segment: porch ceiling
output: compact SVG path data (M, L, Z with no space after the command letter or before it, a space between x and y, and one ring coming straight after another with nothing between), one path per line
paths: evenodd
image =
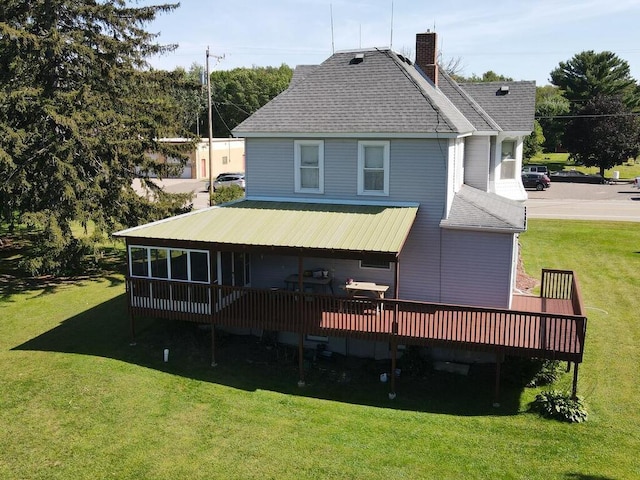
M347 255L356 252L361 255L379 255L396 257L402 248L417 214L418 206L393 206L328 204L245 200L233 204L201 210L117 232L113 236L127 238L130 243L136 240L145 241L170 241L206 244L221 249L238 247L267 249L284 253L305 254L312 251L316 255Z

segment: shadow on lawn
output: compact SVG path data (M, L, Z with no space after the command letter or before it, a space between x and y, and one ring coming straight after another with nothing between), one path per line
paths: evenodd
M565 476L567 480L614 480L613 477L608 477L597 475L592 475L576 473L569 473Z
M494 380L494 367L472 367L468 376L464 376L430 370L419 378L402 372L396 382L397 399L388 400L389 383L380 383L380 374L390 370L390 363L335 355L330 358L306 358L306 387L298 387L297 348L276 344L254 336L229 335L216 331L216 354L218 367L211 367L211 338L208 326L162 319L137 318L137 345L130 347L129 322L126 305L126 296L122 295L68 319L55 328L13 349L74 353L111 358L185 377L249 391L264 390L349 403L406 410L458 415L512 415L518 413L522 389L504 382L501 388L501 408L493 408ZM169 362L162 361L164 348L169 348Z

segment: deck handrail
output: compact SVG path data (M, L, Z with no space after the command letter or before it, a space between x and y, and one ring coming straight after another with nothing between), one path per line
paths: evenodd
M520 311L487 307L466 306L393 299L363 299L303 292L275 291L253 288L212 285L133 278L126 279L130 306L134 313L143 313L232 327L287 331L308 334L344 336L385 341L397 336L399 343L454 345L503 351L518 350L547 357L581 361L586 329L586 318L581 315L581 302L577 280L571 276L571 302L579 307L574 315ZM559 285L564 288L565 277L560 277ZM189 299L197 300L192 306Z

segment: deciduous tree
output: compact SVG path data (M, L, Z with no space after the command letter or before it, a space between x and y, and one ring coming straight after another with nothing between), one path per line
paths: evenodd
M568 115L570 111L570 102L562 95L562 91L557 87L550 85L536 88L536 117L542 129L544 137L544 148L550 152L554 152L561 146L567 122L566 118L558 118Z
M219 137L226 137L230 135L232 129L288 87L293 73L292 69L284 64L279 67L264 67L238 68L227 71L215 71L211 73L211 85L213 106L214 136Z
M603 177L605 170L637 156L640 152L640 120L623 101L619 96L598 95L585 103L568 125L565 137L565 144L569 151L571 158L588 166L595 166L599 168L600 173Z

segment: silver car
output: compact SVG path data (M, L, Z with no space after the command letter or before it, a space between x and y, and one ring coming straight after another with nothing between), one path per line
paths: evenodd
M237 185L244 190L245 188L245 173L221 173L216 178L213 183L213 190L214 192L221 187L225 187L233 185ZM205 185L205 190L208 191L209 189L209 181Z

